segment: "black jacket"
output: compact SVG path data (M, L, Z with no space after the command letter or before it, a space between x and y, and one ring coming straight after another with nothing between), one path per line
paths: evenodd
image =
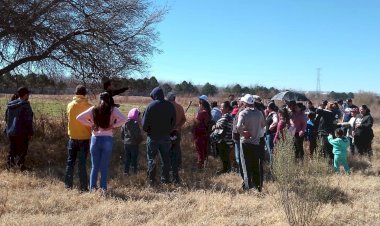
M318 115L319 120L318 127L318 134L326 136L330 134L334 134L335 126L334 122L335 120L335 114L331 111L326 110L322 109L317 109L316 112Z
M113 90L106 90L106 91L110 96L110 105L113 106L115 105L114 101L113 96L118 95L126 91L127 90L129 89L127 88L121 88L123 89Z
M355 131L355 136L369 137L367 138L371 140L374 136L372 128L373 124L373 119L371 115L369 114L365 114L367 115L363 115L361 121L360 126L356 127L354 133Z
M171 102L164 100L164 95L163 90L159 87L155 87L152 91L150 95L153 100L147 107L143 114L142 123L143 130L145 131L150 138L157 139L163 138L168 136L173 129L175 125L176 121L176 115L175 108Z

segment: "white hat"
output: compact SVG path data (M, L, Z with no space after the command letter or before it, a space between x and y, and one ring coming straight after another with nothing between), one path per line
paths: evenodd
M208 102L208 97L206 95L202 95L198 98L207 102Z
M252 95L248 94L246 94L240 99L243 103L244 102L248 104L254 104L255 100L255 99Z

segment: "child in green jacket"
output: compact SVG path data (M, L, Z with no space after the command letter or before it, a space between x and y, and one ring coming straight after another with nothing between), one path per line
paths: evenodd
M334 167L336 174L337 172L338 174L340 165L343 165L344 169L347 174L350 174L350 169L347 162L347 148L349 144L349 143L348 139L344 136L344 131L340 128L339 128L335 130L335 134L336 138L334 139L331 133L328 137L328 142L333 146L334 162Z

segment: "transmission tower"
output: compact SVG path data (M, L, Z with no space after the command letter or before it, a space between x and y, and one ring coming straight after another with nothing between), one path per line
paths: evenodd
M320 72L321 68L317 68L317 83L316 92L317 96L319 96L321 91L320 82Z

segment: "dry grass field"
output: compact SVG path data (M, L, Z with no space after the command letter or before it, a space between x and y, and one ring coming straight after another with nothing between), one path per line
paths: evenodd
M63 181L65 169L67 135L64 114L65 106L72 96L53 97L32 95L31 103L41 102L40 105L32 105L36 114L36 135L31 142L26 164L33 168L29 171L21 172L16 170L6 171L5 166L8 142L3 135L0 140L0 225L167 225L289 225L282 207L279 203L277 183L270 180L265 180L263 192L250 191L246 192L241 189L241 179L235 172L217 177L215 173L221 164L219 160L210 156L205 171L199 172L192 170L196 157L189 128L196 108L196 103L192 104L187 114L188 122L185 126L182 145L183 157L183 169L180 174L184 182L179 186L167 185L151 188L146 184L146 154L144 145L140 146L140 169L137 175L127 177L122 174L122 147L118 132L115 133L113 157L110 164L109 181L109 191L105 197L98 193L80 193L77 189L65 190ZM349 164L352 168L352 175L333 175L326 186L335 196L323 203L320 211L313 225L380 225L380 154L380 127L377 123L380 118L375 114L375 139L373 145L374 155L370 161L367 157L349 156ZM115 103L122 103L122 111L126 114L131 107L143 108L151 99L143 97L117 97ZM186 107L190 98L180 98L179 102ZM3 110L6 97L1 97L0 102ZM75 174L74 184L78 185L78 179ZM45 110L51 106L51 112ZM4 118L1 112L0 121Z

